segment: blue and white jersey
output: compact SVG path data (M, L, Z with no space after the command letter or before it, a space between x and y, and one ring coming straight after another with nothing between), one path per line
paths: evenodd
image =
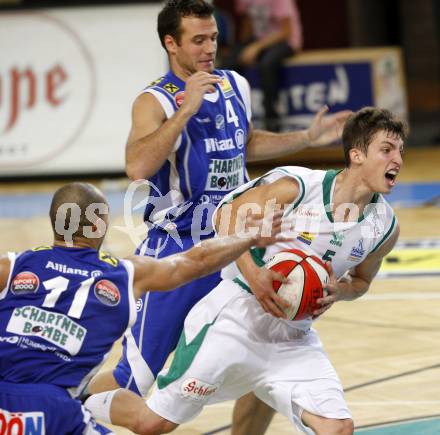
M184 234L203 228L206 235L206 227L211 228L210 215L226 194L248 181L245 164L246 156L246 145L251 117L250 100L250 89L246 79L234 72L216 69L213 73L223 77L222 83L216 86L216 92L206 94L197 114L192 117L174 145L173 151L160 169L150 180L150 197L144 213L145 222L149 225L167 230L167 225L172 225L172 229ZM159 101L168 119L174 114L182 103L185 95L185 83L170 71L165 76L157 80L143 91L150 93Z
M41 247L17 255L10 253L11 268L7 288L0 290L0 381L16 383L39 383L50 384L68 389L72 397L76 397L105 360L113 344L135 320L136 314L132 287L134 267L131 262L114 258L101 251L87 248Z

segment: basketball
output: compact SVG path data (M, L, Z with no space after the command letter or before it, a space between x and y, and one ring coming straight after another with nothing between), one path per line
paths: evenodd
M315 301L325 295L324 285L328 282L329 276L328 272L322 260L315 255L311 255L297 249L292 249L277 253L266 263L266 267L279 273L289 278L290 282L286 283L282 283L279 281L273 281L273 287L277 294L289 303L290 306L283 309L289 320L302 320L312 315L313 311L320 307Z

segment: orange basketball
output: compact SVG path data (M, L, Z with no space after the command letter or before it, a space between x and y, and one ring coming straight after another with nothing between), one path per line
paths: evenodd
M302 320L312 315L313 311L320 307L316 302L317 299L322 298L325 294L324 286L329 281L329 274L322 260L316 256L308 254L298 249L293 249L280 252L276 254L266 263L266 267L279 273L289 278L289 282L284 284L279 281L273 281L273 287L277 294L289 303L289 307L284 309L287 316L290 320Z

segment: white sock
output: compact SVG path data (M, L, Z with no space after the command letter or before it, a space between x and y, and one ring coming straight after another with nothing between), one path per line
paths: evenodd
M111 405L114 395L121 389L115 389L117 390L108 391L95 394L91 395L85 402L84 405L92 414L95 418L100 420L106 423L111 423L110 412Z

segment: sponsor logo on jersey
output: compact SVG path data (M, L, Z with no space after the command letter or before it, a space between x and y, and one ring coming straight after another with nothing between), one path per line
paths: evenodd
M87 330L67 316L62 314L44 310L34 306L15 307L5 331L19 335L40 337L51 343L56 345L65 350L71 355L76 355L80 350L86 334Z
M140 298L138 300L137 298L136 305L136 311L139 312L142 310L143 306L143 300L144 299Z
M218 385L213 385L202 381L195 378L187 378L182 382L181 387L181 394L185 397L198 401L204 400L212 395L218 389Z
M17 274L12 280L10 286L12 293L16 295L20 295L34 293L38 290L40 282L38 276L32 272L28 271L24 271Z
M232 138L230 138L219 140L216 138L206 138L208 139L204 139L205 144L205 148L207 153L219 151L223 151L235 149L235 147Z
M225 120L223 115L219 114L217 114L215 118L215 123L216 129L220 130L224 130L225 128Z
M344 235L342 232L334 232L332 235L332 239L330 242L330 244L340 247L342 246Z
M175 95L175 102L177 106L178 107L179 107L183 104L185 95L185 93L183 90Z
M53 248L50 246L39 246L37 247L32 249L32 251L36 252L46 250L50 250Z
M194 117L194 118L197 122L202 124L206 123L210 123L211 122L211 118L207 117L203 118Z
M95 278L103 275L103 272L100 270L93 270L90 275Z
M241 129L237 129L235 133L235 142L238 149L242 149L244 147L245 143L245 135L243 130Z
M211 159L209 166L209 171L205 187L205 191L211 191L215 190L230 191L244 184L244 159L242 154L231 159Z
M79 275L87 277L89 276L89 271L82 269L74 268L70 267L65 264L48 261L45 267L47 269L55 270L64 274L68 274Z
M8 337L0 337L0 343L5 342L11 344L17 344L19 341L20 337L16 336L10 336ZM0 434L2 433L1 431Z
M365 254L365 250L363 247L363 239L360 239L357 246L353 247L349 256L348 259L352 261L357 261L363 258L364 254Z
M198 204L207 204L211 202L210 200L210 196L206 194L203 194L198 201Z
M171 94L175 94L180 88L174 84L170 82L168 83L167 83L162 87L166 90Z
M13 342L8 340L8 343L13 344L17 344L20 348L27 349L31 348L36 349L43 352L53 352L53 354L64 361L69 362L73 360L65 353L64 353L55 346L49 346L43 343L38 342L30 339L26 337L13 337L18 340Z
M45 435L45 414L42 412L9 412L0 408L0 433L3 434L28 435Z
M104 262L114 267L117 267L119 263L118 259L114 257L103 251L99 251L99 259Z
M96 297L99 301L105 305L110 306L115 306L120 303L121 297L118 287L112 282L104 279L97 282L94 287L94 292Z
M165 77L161 77L151 82L148 86L148 87L157 85L163 81Z
M223 77L223 79L221 83L220 84L220 88L225 98L229 98L236 95L229 80L225 77Z
M308 245L311 245L315 237L314 235L308 232L302 232L297 236L297 240L298 240Z
M321 214L319 211L314 211L315 206L310 207L309 205L300 205L296 210L296 216L299 217L311 218L316 219L320 218Z

